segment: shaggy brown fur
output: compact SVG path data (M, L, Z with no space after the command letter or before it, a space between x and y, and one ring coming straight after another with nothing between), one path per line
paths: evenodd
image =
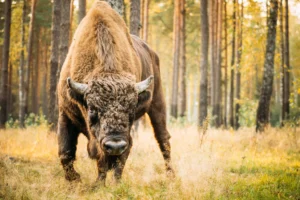
M78 134L83 133L89 139L88 148L89 156L97 161L99 173L98 180L105 180L107 170L114 169L116 179L120 178L132 144L130 129L134 121L147 112L151 120L158 143L166 163L167 171L173 173L171 166L169 134L166 128L166 110L161 83L158 57L144 42L137 37L129 35L127 28L123 20L106 2L96 1L77 29L68 54L61 71L58 87L59 110L58 131L59 154L65 173L66 180L74 180L79 179L79 174L75 171L73 164L75 157ZM128 142L128 147L122 155L116 156L109 156L103 150L103 141L113 138L121 138ZM88 84L87 89L83 96L69 88L66 81L68 77L77 82ZM154 83L144 92L138 94L135 83L145 79L151 75L155 75Z

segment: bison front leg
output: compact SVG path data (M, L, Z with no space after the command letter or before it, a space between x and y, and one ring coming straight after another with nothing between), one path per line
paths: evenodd
M157 102L159 101L154 101L152 104L148 113L154 130L155 136L156 139L158 143L164 159L167 173L169 175L172 177L175 175L172 167L171 160L171 146L169 141L170 137L170 135L166 127L166 109L165 105L163 101Z
M101 156L97 161L98 172L98 176L97 181L99 181L101 185L105 185L106 175L107 177L108 166L108 162L106 157L105 156Z
M116 182L119 182L122 176L123 170L126 162L129 155L130 150L131 146L130 146L128 150L122 155L117 157L115 161L114 162L113 166L114 170L114 179L115 177Z
M80 175L75 171L73 164L75 160L76 148L79 132L64 113L59 114L58 127L58 137L59 153L59 157L62 165L65 172L65 176L66 180L71 181L80 179Z

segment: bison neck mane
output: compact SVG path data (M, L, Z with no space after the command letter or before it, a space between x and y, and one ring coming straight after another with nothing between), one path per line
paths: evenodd
M90 16L86 16L92 21L94 21L96 49L95 51L98 62L101 67L94 68L99 73L118 73L126 71L135 75L140 67L140 63L136 53L133 47L132 41L125 23L121 17L105 2L101 1L97 1L92 9Z

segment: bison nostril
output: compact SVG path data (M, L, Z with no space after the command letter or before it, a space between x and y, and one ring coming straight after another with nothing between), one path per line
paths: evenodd
M127 143L123 141L123 143L120 143L118 146L119 149L122 150L122 151L126 149L127 145Z
M104 146L105 151L106 150L110 150L112 147L112 145L108 143L105 143Z

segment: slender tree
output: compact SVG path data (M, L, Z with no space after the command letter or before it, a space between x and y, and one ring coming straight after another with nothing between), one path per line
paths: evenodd
M12 98L12 86L13 78L12 80L13 74L13 66L11 62L9 63L8 78L8 88L7 103L7 114L6 119L7 117L7 120L10 115L12 111L12 103L13 105Z
M32 99L31 103L32 111L33 113L38 114L39 110L39 91L40 87L39 80L40 68L39 70L40 51L40 41L39 39L41 35L40 32L40 27L36 26L34 46L35 52L35 61L32 66L32 77L31 81L32 87L31 85L32 90L32 94L31 95Z
M179 115L180 117L184 117L186 114L186 36L185 29L186 19L185 12L186 14L185 5L186 1L184 0L179 0L181 1L180 8L180 51L180 68L179 66L180 72L180 87L179 110Z
M5 128L5 123L7 120L7 109L8 84L8 76L9 60L10 40L11 19L11 10L12 0L6 0L5 3L4 15L5 19L4 30L4 41L2 66L0 96L0 128Z
M30 69L32 65L33 51L33 37L34 31L35 15L35 11L37 0L32 0L31 5L31 15L29 27L29 34L27 47L28 51L27 57L24 74L24 99L25 103L24 112L25 114L28 113L29 109L29 97L30 81L30 77L31 71Z
M42 106L43 110L43 114L47 116L49 119L48 110L48 96L50 96L48 92L49 92L48 88L49 86L48 81L50 77L49 73L48 61L48 48L49 46L48 41L45 41L43 44L44 49L43 54L43 61L42 65L44 68L43 73L43 84L42 88L43 94L43 98L42 102L43 102Z
M224 68L224 121L224 126L227 127L227 104L228 86L228 76L227 72L228 68L228 50L227 43L228 39L227 28L227 0L224 0L224 35L225 51Z
M230 80L230 89L229 108L229 115L230 117L229 122L231 127L234 127L234 87L235 65L235 59L236 53L235 49L236 37L236 0L233 0L233 10L232 21L233 25L232 38L232 54L231 61Z
M263 82L262 84L259 103L257 111L256 126L256 131L263 131L265 127L269 122L270 108L270 103L272 92L273 83L274 69L274 59L276 43L276 30L277 18L278 4L278 0L270 0L269 13L270 13L267 19L268 28L266 48L264 65Z
M4 0L2 3L0 0L0 38L3 38L4 28L4 21L5 17L4 16L5 4ZM2 69L3 59L3 43L4 42L0 43L0 70ZM0 75L1 77L1 72Z
M212 0L210 6L211 29L210 34L210 38L211 43L210 50L210 58L211 74L210 72L211 80L210 78L211 86L211 91L210 89L211 94L211 98L212 116L213 116L211 125L216 127L216 124L218 116L217 109L217 102L218 100L216 99L217 91L218 65L218 36L218 0Z
M144 7L143 11L144 9L143 14L144 12L143 19L143 40L147 42L148 42L148 34L149 18L149 10L150 0L144 0Z
M242 53L243 35L243 0L241 2L241 9L240 13L238 10L239 15L238 30L238 40L237 59L236 78L236 99L237 101L235 107L235 129L238 129L240 126L239 120L239 116L240 102L239 104L241 89L241 63ZM239 11L239 8L238 9Z
M23 0L23 5L21 31L21 48L20 55L19 74L19 124L20 128L24 128L25 127L24 123L25 113L25 109L24 82L24 59L25 41L25 29L26 11L26 0Z
M70 22L69 35L69 45L68 45L69 47L72 41L73 33L73 31L72 33L73 27L73 20L74 6L74 0L71 0L70 5L70 20L69 18Z
M280 25L279 23L280 37L280 48L281 66L281 75L280 73L281 78L280 89L281 97L280 101L282 106L281 107L281 113L280 120L281 126L285 125L283 123L285 113L284 110L283 101L285 97L284 92L284 78L285 70L284 66L285 62L285 49L284 32L283 25L284 27L283 20L283 0L280 0L279 3L279 9L280 13L279 15L279 19Z
M54 130L56 126L57 119L57 115L54 108L56 108L56 96L57 74L59 63L59 47L60 37L61 5L61 1L59 0L54 0L53 2L52 15L52 23L51 44L51 53L49 75L48 103L48 119L49 123L53 125L51 130Z
M215 89L215 110L214 108L216 118L215 123L216 121L216 127L220 127L222 123L222 111L221 113L222 107L221 108L222 101L221 82L222 73L221 75L222 60L222 42L223 36L222 38L223 29L222 25L223 7L223 0L217 0L217 15L216 34L216 65L215 63L216 70L215 68L216 73L215 82L216 80Z
M204 121L207 117L208 100L207 95L208 97L208 78L207 80L208 72L208 50L209 32L208 11L208 1L206 0L201 0L200 10L201 16L201 52L200 73L200 92L199 103L200 101L199 108L199 125L202 126Z
M282 106L282 126L284 122L284 120L288 119L289 114L290 110L289 100L290 94L290 72L289 74L290 69L289 40L289 9L288 0L285 0L285 32L284 55L284 59L283 78L283 90L282 94L283 96L282 101L283 99Z
M140 21L141 25L140 32L139 34L141 38L143 38L144 24L144 8L145 0L140 0Z
M179 27L179 22L180 2L181 4L180 0L175 0L174 7L174 14L173 21L174 19L173 26L173 76L172 89L171 108L171 116L175 118L179 117L178 116L178 89L179 69L179 46L180 42Z
M78 24L79 24L86 14L86 0L78 0L79 2L78 18Z
M69 42L70 24L70 15L71 1L73 0L63 0L65 1L61 1L61 7L60 26L60 33L59 52L59 67L57 73L57 81L60 74L61 68L66 58L68 52Z
M140 24L140 0L131 0L130 3L130 33L134 35L139 36Z
M114 10L116 10L119 14L119 15L123 16L124 10L124 0L106 0Z

